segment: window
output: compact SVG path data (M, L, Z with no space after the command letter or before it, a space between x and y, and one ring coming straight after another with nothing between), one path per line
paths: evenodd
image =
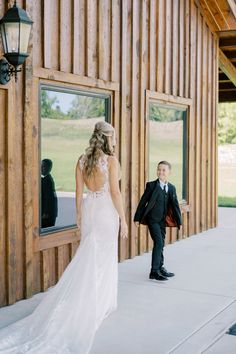
M171 163L172 167L171 175L169 179L176 187L178 198L180 200L186 200L186 178L187 156L187 108L168 103L168 105L160 102L160 103L155 100L150 100L149 103L149 179L152 180L157 178L156 170L158 162L162 160L166 160Z
M40 118L41 125L40 129L41 135L40 151L39 174L41 182L40 193L40 225L41 235L76 226L75 179L75 169L78 158L83 153L88 145L91 136L96 122L100 120L110 121L110 95L103 93L80 91L52 86L41 85L40 90Z

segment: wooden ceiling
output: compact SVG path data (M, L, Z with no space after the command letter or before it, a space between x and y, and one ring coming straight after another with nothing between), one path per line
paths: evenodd
M195 0L201 8L211 30L216 33L219 38L219 102L236 102L236 0Z

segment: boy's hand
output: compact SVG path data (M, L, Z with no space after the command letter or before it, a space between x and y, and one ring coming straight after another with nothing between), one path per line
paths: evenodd
M134 222L134 223L136 227L139 227L140 225L141 224L137 221Z

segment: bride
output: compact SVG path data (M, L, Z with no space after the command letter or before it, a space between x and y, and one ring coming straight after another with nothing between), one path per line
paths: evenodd
M100 120L95 126L89 145L85 152L78 160L75 173L76 181L76 196L77 224L81 232L81 239L80 244L73 258L55 286L49 288L44 297L32 314L0 330L0 353L10 354L21 354L25 353L36 354L87 354L91 349L95 333L102 322L109 314L117 308L118 256L118 243L119 221L120 217L120 231L121 237L127 237L128 231L124 213L119 185L119 163L114 154L113 148L115 144L115 129L108 123ZM87 197L83 198L84 184L87 189Z

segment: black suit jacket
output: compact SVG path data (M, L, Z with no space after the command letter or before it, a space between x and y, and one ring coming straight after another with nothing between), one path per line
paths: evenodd
M56 193L55 188L54 180L50 174L49 174L44 177L41 177L41 201L42 215L47 214L49 218L53 218L57 217L58 213L58 202Z
M149 182L146 183L146 187L144 192L141 198L134 216L134 221L137 221L141 223L146 223L145 219L148 212L152 209L155 204L156 200L158 200L158 195L162 192L163 192L161 187L159 183L159 179L156 179L156 180ZM182 226L181 213L175 187L175 186L169 182L168 182L169 204L170 202L173 209L173 215L176 222L178 226L179 229L181 224Z

